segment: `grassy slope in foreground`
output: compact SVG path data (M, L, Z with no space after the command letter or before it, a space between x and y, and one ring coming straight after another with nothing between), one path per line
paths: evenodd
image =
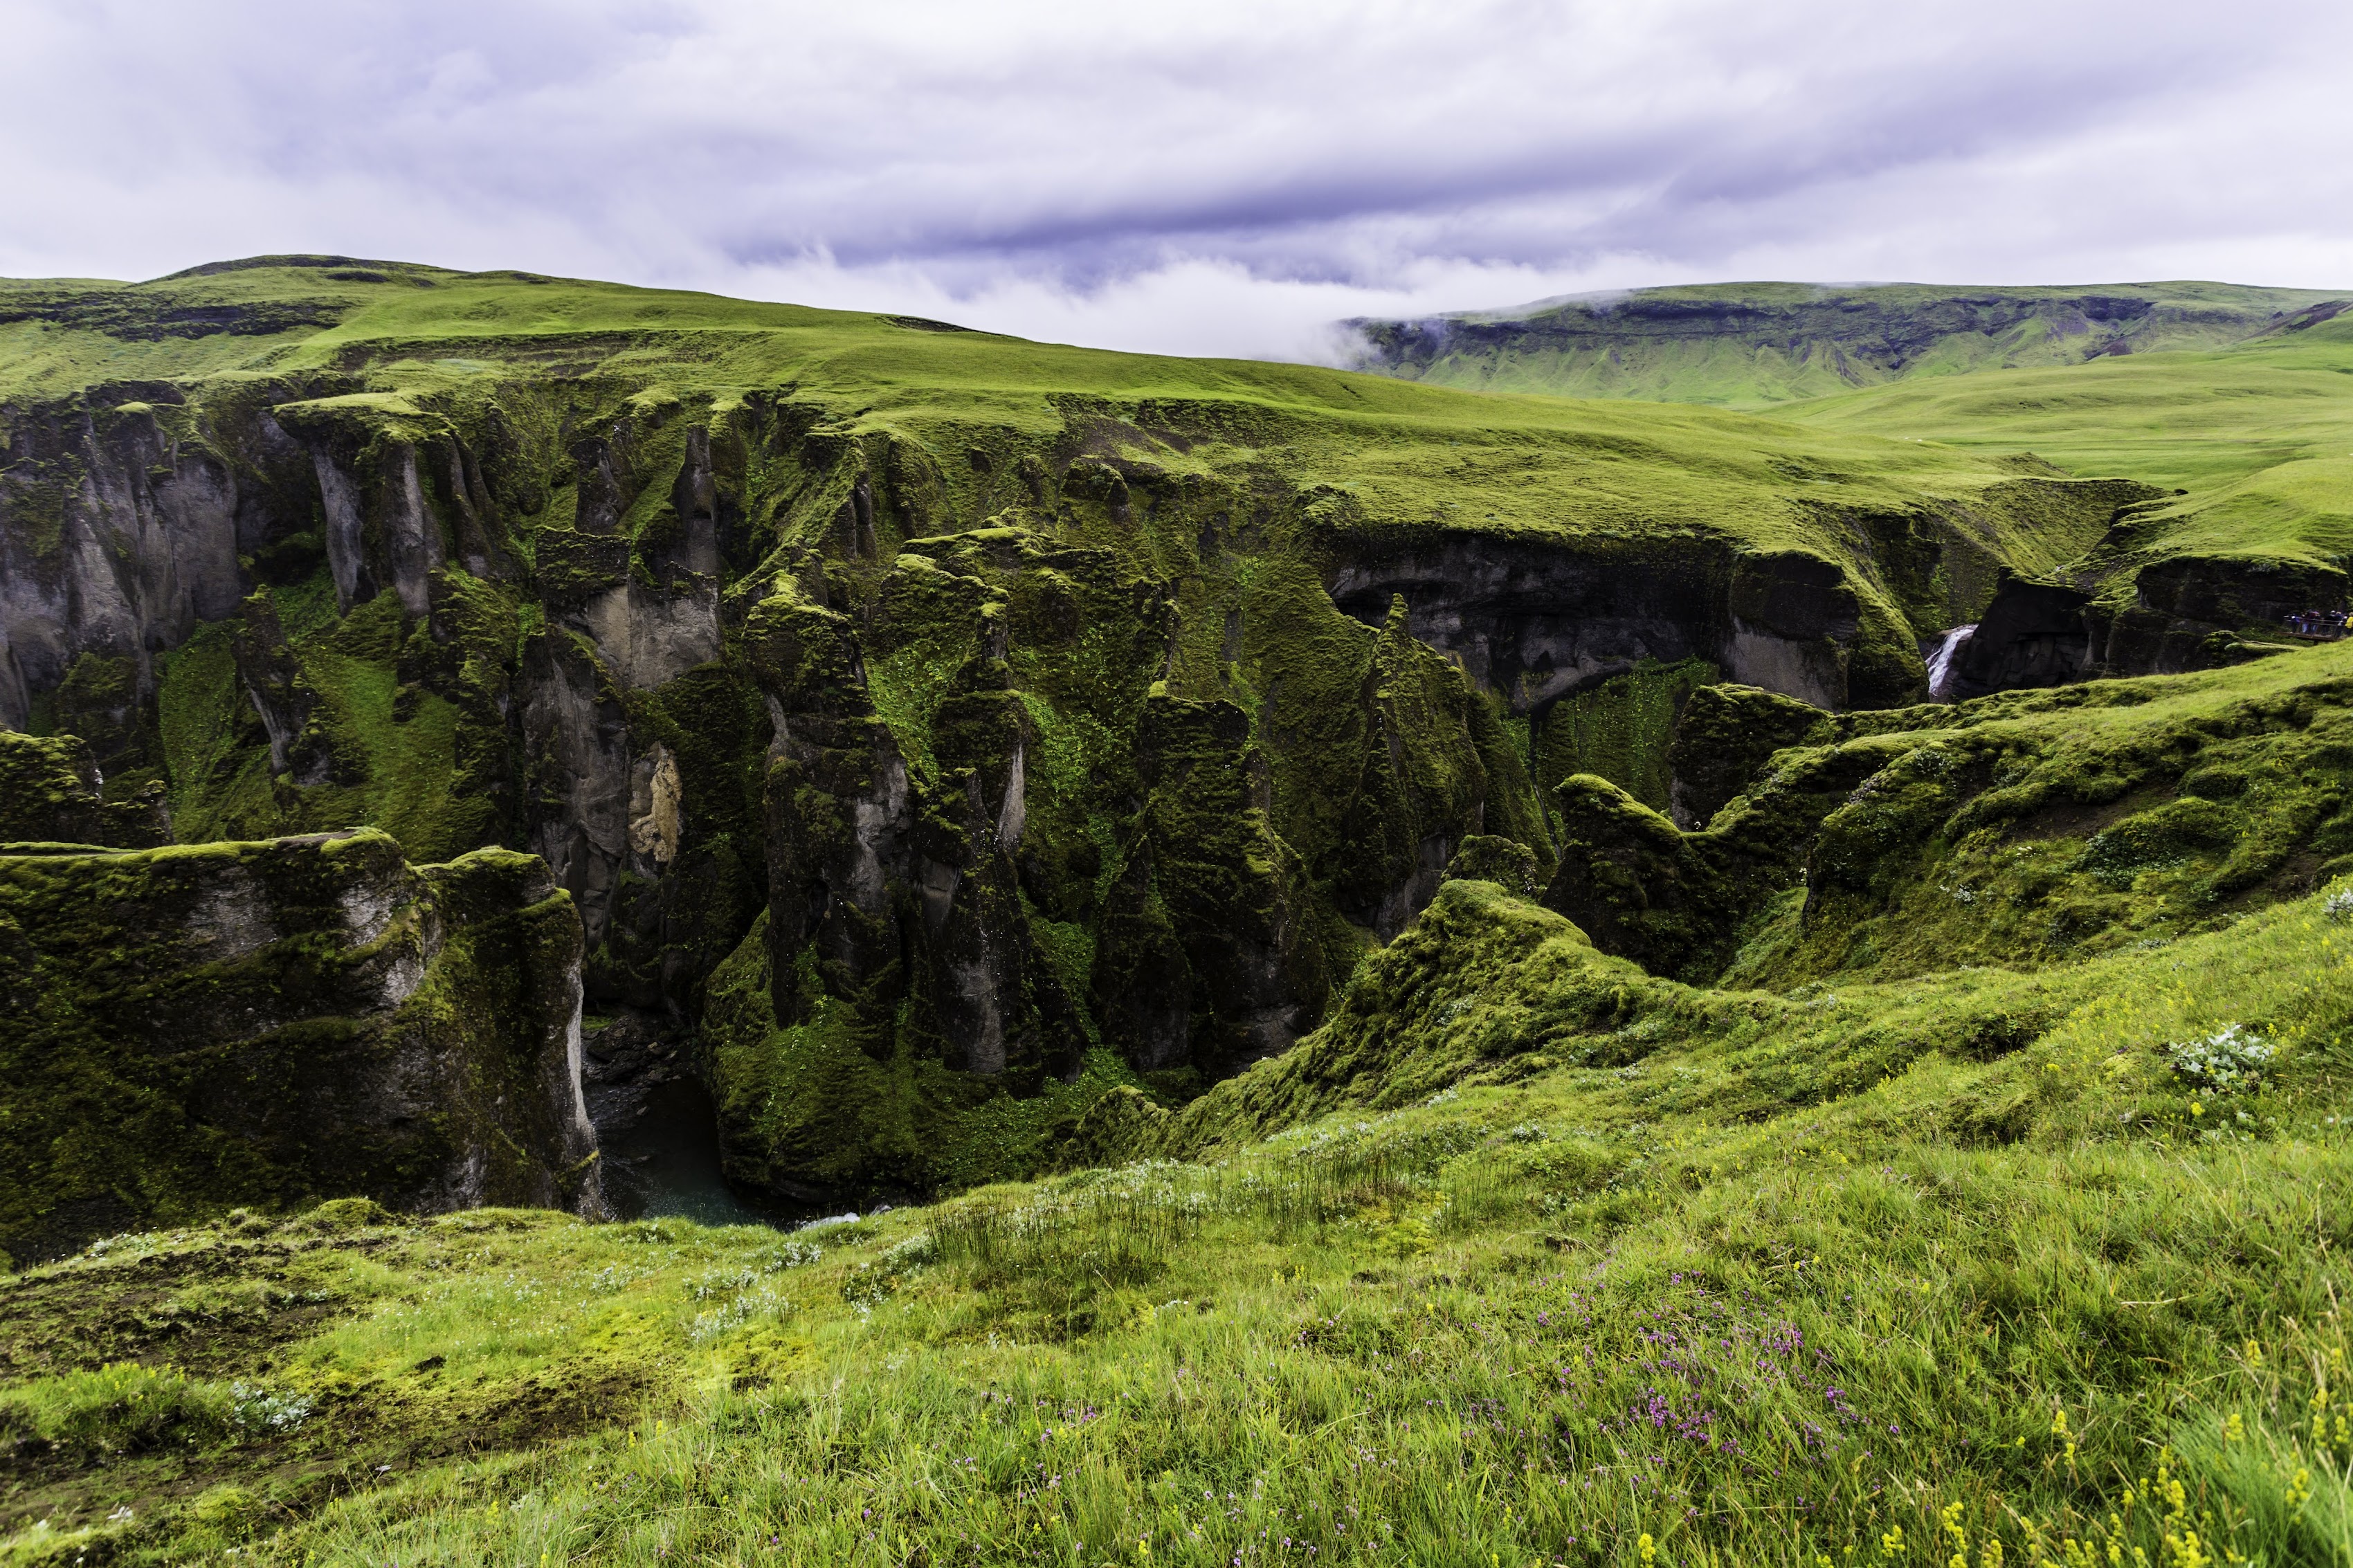
M303 1219L122 1239L6 1283L5 1425L20 1444L5 1522L17 1558L67 1560L96 1547L173 1561L238 1544L286 1562L474 1561L1706 1563L1985 1562L2342 1563L2353 1554L2345 1249L2353 1238L2353 1147L2346 1129L2353 945L2340 895L2317 891L2211 931L2025 973L1989 968L1778 995L1687 989L1595 952L1572 925L1490 883L1460 882L1358 973L1335 1031L1380 1026L1383 1059L1368 1080L1313 1042L1210 1097L1250 1102L1252 1079L1292 1085L1272 1115L1198 1125L1193 1161L1081 1173L796 1237L479 1212L412 1225L347 1204ZM2156 699L2224 707L2336 650L2145 685Z
M2345 936L2312 900L2168 952L2105 962L2050 1038L1994 1064L1931 1056L1859 1094L1727 1129L1706 1097L1726 1065L1715 1041L1309 1128L1215 1165L1145 1166L1006 1190L805 1237L481 1213L339 1233L344 1216L128 1240L11 1283L9 1426L25 1436L8 1518L17 1558L67 1561L102 1542L157 1561L254 1543L286 1562L758 1560L819 1563L1293 1560L1641 1562L1646 1533L1664 1562L1944 1561L1947 1521L2019 1562L2063 1561L2065 1536L2168 1560L2166 1535L2273 1562L2323 1562L2346 1528L2341 1248L2353 1237L2341 1052L2301 1039L2263 1089L2220 1096L2184 1080L2152 1047L2251 1014L2340 1018L2353 992ZM1450 899L1473 942L1520 942L1528 964L1559 965L1559 922L1469 882ZM1974 1106L2024 1106L2007 1145L1968 1135ZM2202 994L2138 1009L2128 988L2187 975ZM191 1371L68 1369L140 1350Z

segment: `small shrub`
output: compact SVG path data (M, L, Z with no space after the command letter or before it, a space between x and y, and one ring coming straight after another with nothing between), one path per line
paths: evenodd
M300 1426L314 1410L314 1401L309 1396L273 1391L238 1382L230 1386L234 1420L247 1433L258 1436L289 1432Z
M193 1541L217 1546L241 1542L254 1535L267 1521L268 1510L264 1503L246 1489L226 1483L208 1489L190 1505L186 1518Z
M2189 1083L2219 1093L2260 1089L2265 1072L2275 1058L2276 1049L2251 1027L2235 1023L2205 1038L2169 1044L2161 1048L2177 1074Z
M295 1223L320 1233L332 1236L347 1235L364 1229L398 1224L397 1216L373 1199L362 1196L334 1199L320 1204Z

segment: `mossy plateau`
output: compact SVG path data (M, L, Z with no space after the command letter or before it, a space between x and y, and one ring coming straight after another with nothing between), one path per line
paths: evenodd
M2009 455L2022 473L2114 474L2143 484L2093 547L2028 560L2013 548L1973 557L1951 537L1924 554L1907 545L1899 519L1866 520L1893 597L1915 629L1982 621L1963 694L2021 685L2202 668L2279 646L2289 620L2347 607L2348 518L2353 518L2353 399L2342 381L2353 332L2346 293L2161 282L2088 289L1739 285L1676 288L1401 322L1366 322L1371 367L1427 383L1590 397L1660 399L1776 410L1804 424ZM1998 555L2021 574L2020 604L1990 602Z
M1631 397L1757 409L1867 387L2022 367L2073 366L2110 356L2228 346L2342 310L2343 293L2181 281L2091 288L1949 288L1899 284L1851 287L1785 283L1678 286L1403 321L1357 321L1367 344L1364 367L1429 384L1583 397Z
M2257 655L2290 642L2288 619L2347 607L2348 518L2353 518L2353 400L2345 372L2353 365L2353 319L2343 316L2341 295L2229 347L2101 357L2074 368L2001 371L1821 397L1786 411L1810 427L1869 430L1972 450L2031 448L2069 469L2118 474L2154 487L2150 498L2122 511L2092 549L2032 574L2073 595L2063 622L2025 627L2034 637L2059 635L2065 679L2192 668Z

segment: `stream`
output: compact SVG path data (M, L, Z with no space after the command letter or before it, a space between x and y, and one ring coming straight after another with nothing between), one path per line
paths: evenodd
M760 1225L788 1228L807 1221L815 1214L765 1208L747 1202L728 1184L722 1173L714 1107L706 1090L692 1076L680 1075L649 1088L638 1112L602 1135L604 1191L615 1215L623 1219L681 1217L707 1225Z

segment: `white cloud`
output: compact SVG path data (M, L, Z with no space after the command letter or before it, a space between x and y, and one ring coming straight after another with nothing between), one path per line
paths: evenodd
M2332 68L2353 30L2342 7L2294 0L2120 8L2080 0L1791 0L1774 6L1712 0L1103 5L722 5L713 0L415 0L404 5L18 3L0 65L0 140L12 191L0 220L0 273L149 276L225 256L304 249L501 266L930 314L1029 335L1168 352L1324 356L1332 318L1495 304L1581 289L1758 276L2005 282L2215 274L2270 282L2353 283L2352 102Z

